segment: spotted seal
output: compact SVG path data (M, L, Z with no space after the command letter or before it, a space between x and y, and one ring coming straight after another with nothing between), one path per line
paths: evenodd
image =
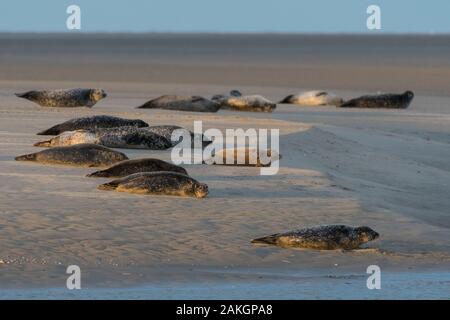
M40 132L36 135L57 135L63 132L68 131L73 131L82 129L89 130L93 130L101 128L109 128L126 126L145 127L150 126L145 122L139 119L127 119L106 115L96 115L85 117L75 118L56 125L50 128Z
M203 198L207 196L208 192L208 186L184 174L172 172L161 171L159 172L150 172L136 173L98 186L98 189L103 190L114 190L120 192L126 192L140 194L162 195L181 196Z
M345 108L377 108L400 109L407 109L414 97L414 93L411 91L406 91L401 94L387 94L367 95L352 99L344 102L340 107Z
M98 177L119 178L127 176L135 173L146 172L166 171L173 172L177 172L186 175L188 175L187 171L183 168L179 166L169 163L159 159L151 158L146 158L142 159L127 160L115 164L109 168L103 170L97 171L87 175L87 177Z
M114 148L143 149L158 150L164 150L172 147L171 141L153 132L146 130L148 128L128 127L119 127L115 128L102 128L94 130L86 130L66 131L48 140L35 143L34 146L43 147L49 147L73 145L84 143L89 143L101 145Z
M121 161L128 160L128 157L124 154L99 145L91 144L77 144L79 145L59 147L43 150L39 152L30 154L22 155L15 158L16 161L31 161L46 164L55 164L75 166L86 167L101 167L108 166Z
M168 95L164 95L154 99L153 99L136 108L164 109L169 110L187 111L198 112L217 112L221 106L219 104L203 97L197 96L188 96Z
M379 234L367 226L354 227L343 225L326 225L300 229L299 230L275 234L260 238L255 239L250 242L254 243L258 243L276 245L282 247L295 247L322 250L334 250L338 249L351 250L359 248L363 244L378 238Z
M41 90L28 91L23 93L16 93L16 96L22 98L32 101L44 107L92 107L99 101L107 96L107 95L103 89L88 89L76 88L74 89Z
M314 90L316 91L311 91L290 95L286 97L278 103L292 104L308 106L319 106L332 105L339 106L343 103L343 99L332 93L324 91Z
M281 155L275 152L270 149L264 150L259 150L259 151L255 148L243 148L231 148L218 150L210 159L206 159L204 163L216 165L238 166L255 167L267 167L271 166L272 161L281 159ZM231 159L229 161L227 157Z
M272 112L276 107L276 103L275 103L260 95L243 95L237 90L232 90L229 95L216 95L212 97L212 100L220 104L222 109L227 109L240 111L263 112Z

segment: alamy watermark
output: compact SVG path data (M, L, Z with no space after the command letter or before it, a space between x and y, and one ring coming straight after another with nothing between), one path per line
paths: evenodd
M77 265L71 265L67 267L66 272L66 273L71 275L66 279L66 285L67 289L71 290L76 289L81 289L81 270L79 266Z
M194 121L194 128L193 137L187 129L178 129L173 131L171 138L173 142L181 141L172 149L171 156L172 163L178 164L208 164L241 165L252 165L260 167L260 175L274 175L278 173L280 156L279 149L279 129L256 129L250 128L245 130L241 128L237 129L225 129L225 137L221 130L214 128L207 129L203 133L203 126L202 121Z
M66 10L66 13L70 15L66 18L66 25L67 29L72 30L80 30L81 28L81 8L77 5L69 5Z
M369 30L380 30L381 28L381 8L377 5L370 5L369 7L368 5L366 12L369 16L366 21L366 25Z
M375 265L371 265L367 267L366 273L371 275L367 278L366 284L367 288L371 290L375 289L380 290L381 288L381 270L379 266Z

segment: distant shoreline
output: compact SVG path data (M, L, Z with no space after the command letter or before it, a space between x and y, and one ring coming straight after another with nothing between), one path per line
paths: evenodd
M124 32L92 31L87 32L83 31L45 32L21 31L14 31L0 30L0 37L7 35L10 36L24 36L29 35L52 36L84 37L99 36L183 36L229 36L242 37L253 36L260 37L269 36L292 37L343 37L366 38L396 38L400 37L404 38L423 37L447 38L450 37L450 33L445 32L429 33L379 33L357 32L352 33L346 32L338 33L307 33L285 32L178 32L162 31L134 32L122 31Z

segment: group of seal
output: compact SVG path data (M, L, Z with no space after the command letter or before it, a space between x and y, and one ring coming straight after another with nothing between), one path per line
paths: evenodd
M87 177L112 177L121 179L97 186L101 190L115 190L141 194L185 196L199 198L204 198L208 193L208 187L189 176L184 168L158 159L148 158L129 160L124 153L110 149L104 146L128 148L167 149L178 143L170 141L170 135L174 130L183 128L176 126L157 126L151 127L141 120L134 120L105 116L94 116L82 118L72 119L39 133L59 134L49 140L36 143L35 146L52 147L41 151L16 157L16 161L29 161L47 164L65 165L83 167L108 167L105 169L91 173Z
M334 105L340 108L367 108L407 109L414 97L414 93L411 91L406 91L401 94L382 94L366 95L345 101L340 97L339 97L334 94L324 91L310 91L291 95L289 95L278 103L283 103L300 105L315 106Z
M229 94L221 94L215 95L210 99L198 96L164 95L147 102L136 108L149 109L159 109L198 112L216 112L220 109L226 109L238 111L265 112L272 112L276 107L276 103L260 95L242 95L240 91L236 90L232 90ZM409 106L414 96L413 91L407 91L401 94L386 94L366 95L345 101L340 97L330 92L318 90L288 95L278 103L314 106L333 105L344 108L375 108L404 109ZM27 99L45 107L92 107L99 101L107 96L103 89L87 89L77 88L75 89L41 90L35 90L22 93L17 93L16 96Z
M238 90L233 90L230 95L216 95L209 99L199 96L188 96L166 95L153 99L138 107L138 108L149 109L159 109L185 111L200 112L216 112L220 109L225 109L241 111L264 112L272 112L276 107L275 103L259 95L249 95L243 96Z
M151 127L143 121L107 116L95 116L72 119L37 133L41 135L55 135L57 136L34 145L52 148L16 157L16 161L32 161L47 164L57 164L87 167L110 167L91 173L87 177L119 178L100 185L97 189L141 194L183 196L203 198L208 195L208 186L190 177L185 169L158 159L148 158L130 160L125 154L105 147L164 149L172 147L180 141L172 142L170 138L174 130L182 128L177 126L157 126ZM287 247L295 247L322 250L355 250L363 244L378 238L379 234L367 226L353 227L342 225L327 225L300 229L295 231L274 234L252 240L251 242ZM155 108L171 110L206 112L216 112L221 108L243 111L271 112L276 108L276 104L259 95L243 96L238 90L232 90L229 95L214 95L211 100L197 96L163 96L149 101L138 108ZM306 105L335 105L339 107L382 108L407 108L415 95L410 91L400 94L368 95L346 101L325 91L313 91L300 94L290 95L279 102ZM47 107L75 107L84 106L91 107L107 95L102 89L70 89L65 90L31 91L16 95ZM244 150L242 163L238 161L238 150L230 157L234 159L233 165L250 165L250 151ZM220 150L217 156L226 163L227 154L232 151ZM257 153L256 167L266 165ZM266 156L272 158L272 151L266 150Z
M203 135L196 135L188 130L178 126L168 125L162 125L160 126L137 127L133 126L122 126L110 128L105 128L83 129L71 131L65 131L58 135L48 140L41 141L34 144L34 146L45 147L68 146L83 143L92 143L114 148L140 149L159 150L165 150L174 146L182 141L182 137L176 141L172 141L172 135L175 130L181 130L186 136L190 136L192 149L196 146L195 139L200 140L202 148L212 142L210 141L205 141Z
M108 147L115 148L143 149L156 150L164 150L172 147L172 143L167 139L153 132L146 130L148 128L126 127L118 127L116 128L111 128L91 130L84 130L66 131L57 136L47 140L36 143L35 146L46 147L65 146L74 145L82 143L89 143L101 145Z

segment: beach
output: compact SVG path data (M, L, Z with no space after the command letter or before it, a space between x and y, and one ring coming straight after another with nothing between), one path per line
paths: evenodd
M448 83L450 76L450 38L446 36L330 36L320 35L140 34L76 35L0 34L0 297L64 297L68 265L79 265L82 271L82 298L101 297L115 291L119 298L233 297L262 299L279 298L450 298L450 236L450 94ZM151 125L170 124L193 129L194 121L202 121L204 128L280 129L280 170L275 176L261 176L259 168L199 165L184 165L190 175L209 186L210 194L204 199L147 196L97 190L96 186L110 179L85 177L96 169L53 166L13 161L15 156L42 150L32 145L46 138L35 133L72 118L103 114L143 120ZM313 107L279 104L273 113L255 113L220 110L216 113L204 113L141 109L135 108L150 99L165 94L188 94L208 97L238 88L243 94L261 94L274 102L299 91L321 89L332 91L346 99L369 93L414 91L415 97L407 110L339 109L331 106ZM316 251L251 245L250 239L296 228L324 224L368 225L379 233L380 238L355 251ZM105 89L109 96L91 108L44 109L13 94L34 89L96 87ZM377 264L386 275L384 285L392 291L366 289L366 268ZM170 161L170 151L118 149L130 158L153 157ZM347 282L361 294L344 288ZM236 287L222 291L229 283Z

